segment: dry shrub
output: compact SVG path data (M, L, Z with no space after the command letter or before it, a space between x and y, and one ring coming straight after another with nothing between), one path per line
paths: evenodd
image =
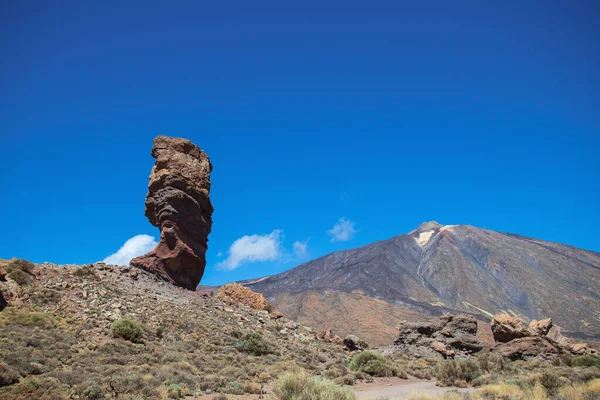
M356 400L355 394L349 390L345 388L337 386L334 382L323 378L311 377L305 370L297 370L299 371L285 373L278 379L274 389L274 394L278 400Z

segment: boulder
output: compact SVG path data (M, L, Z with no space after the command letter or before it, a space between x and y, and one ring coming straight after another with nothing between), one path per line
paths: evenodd
M218 297L225 298L230 298L235 300L240 303L245 304L254 309L270 311L272 308L271 306L262 294L254 292L249 288L237 283L229 283L218 289Z
M547 335L553 324L551 318L547 318L539 321L535 319L530 322L529 326L529 330L540 336L544 336Z
M152 156L156 161L151 173L145 205L145 214L153 225L160 229L160 239L156 248L149 253L131 260L131 265L148 271L162 279L189 290L195 290L202 278L206 263L205 255L207 250L208 236L211 231L213 207L209 197L212 165L207 155L197 146L188 140L163 136L159 136L154 139Z
M525 337L514 339L506 343L503 343L493 348L492 352L497 353L512 360L526 360L545 353L552 354L557 354L559 351L551 342L542 337L537 336L533 337Z
M456 355L465 357L471 354L481 351L484 345L478 341L477 334L478 327L477 321L473 316L463 315L454 316L449 314L445 314L437 321L433 322L413 323L403 322L399 328L399 332L398 336L394 342L394 346L403 350L410 355L429 357L452 357Z
M547 338L555 345L562 348L566 348L570 343L570 340L562 334L562 330L559 326L555 325L551 327L546 335Z
M588 345L584 343L577 343L572 345L571 346L570 344L569 349L573 354L578 355L584 355L588 353Z
M280 312L275 311L270 313L270 317L273 319L279 319L283 317L283 314Z
M478 329L477 324L477 320L472 317L461 315L455 317L448 321L448 322L440 332L446 336L455 337L462 335L476 335Z
M352 335L347 335L343 340L343 344L345 348L349 350L349 351L364 350L368 348L368 344L365 342L361 340L355 335L350 334Z
M441 342L437 341L433 341L430 345L431 348L444 356L446 356L447 352L447 348L445 344Z
M1 290L0 293L0 311L4 310L4 309L8 304Z
M532 332L525 327L522 320L511 316L507 314L500 314L495 316L494 316L491 322L491 327L494 338L495 341L505 343L515 339L526 337L533 336Z

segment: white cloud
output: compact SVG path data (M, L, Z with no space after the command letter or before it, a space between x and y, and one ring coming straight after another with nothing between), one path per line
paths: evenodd
M104 263L116 265L129 265L131 259L147 253L157 246L157 243L153 237L145 234L140 234L128 239L122 247L115 253L107 257L103 261Z
M302 242L300 241L295 241L293 244L293 251L295 256L299 259L304 259L308 257L307 246L307 241Z
M327 234L331 236L330 242L338 242L351 240L354 236L357 231L354 227L354 222L342 217L337 222L332 229L327 231Z
M231 270L235 269L245 262L256 262L273 261L277 259L281 256L281 251L283 236L283 231L279 230L275 230L267 235L246 235L233 242L229 249L227 258L223 261L217 264L218 269Z
M220 251L217 253L217 257L223 257L223 253L224 252Z

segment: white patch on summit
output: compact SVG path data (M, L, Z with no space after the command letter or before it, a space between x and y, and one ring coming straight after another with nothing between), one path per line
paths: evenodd
M418 239L417 237L417 241L422 248L428 241L429 241L435 231L431 230L430 231L422 232L420 233Z
M447 225L443 226L440 230L440 232L442 232L446 230L452 231L452 228L456 226L454 225Z

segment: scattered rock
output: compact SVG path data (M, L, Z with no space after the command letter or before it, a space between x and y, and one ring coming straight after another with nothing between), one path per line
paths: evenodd
M292 321L288 321L284 326L288 329L293 330L297 329L298 325L296 322Z
M152 155L156 161L151 173L145 205L145 214L151 223L160 229L160 241L156 248L149 253L131 260L131 265L146 270L171 283L190 290L195 290L203 275L206 263L205 256L207 249L208 236L211 230L213 207L209 197L212 166L208 157L199 147L185 139L157 136L154 141Z
M271 311L270 316L273 319L277 319L275 320L282 318L283 316L284 315L280 312L272 312Z

